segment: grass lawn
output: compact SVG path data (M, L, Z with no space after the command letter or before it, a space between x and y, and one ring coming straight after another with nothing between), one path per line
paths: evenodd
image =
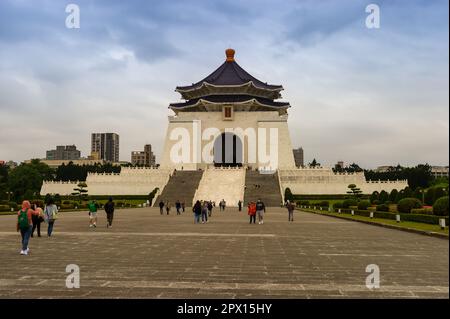
M304 211L308 211L325 215L343 217L347 219L354 220L367 221L380 224L397 226L397 227L414 229L423 231L439 233L449 235L449 227L447 226L443 231L439 225L437 225L407 221L403 221L398 223L394 220L376 218L372 218L363 216L356 215L352 216L351 214L343 213L337 214L339 213L333 213L308 209L300 209Z

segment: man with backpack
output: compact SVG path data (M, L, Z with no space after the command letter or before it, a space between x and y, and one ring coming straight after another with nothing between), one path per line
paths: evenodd
M96 227L97 219L97 212L98 206L95 200L89 202L88 206L89 212L90 222L89 226L90 228L94 227L94 228Z
M113 217L114 213L115 205L111 196L109 199L107 203L106 203L104 207L107 217L107 228L113 227L112 226Z
M263 224L265 222L263 221L265 210L265 205L259 198L256 204L256 211L258 218L258 220L259 224Z
M35 211L31 209L31 205L29 201L23 201L22 208L18 213L17 231L20 232L22 240L22 248L20 252L21 255L29 255L29 250L28 245L32 230L32 216L37 214Z

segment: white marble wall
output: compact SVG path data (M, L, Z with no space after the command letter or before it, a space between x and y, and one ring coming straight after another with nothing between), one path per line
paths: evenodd
M389 192L395 189L399 190L403 189L408 185L406 180L396 181L366 181L363 172L357 173L350 173L334 174L331 168L301 168L297 169L280 170L279 175L283 193L287 187L294 194L316 195L323 194L347 194L349 184L354 184L361 189L364 194L370 194L374 191L380 191L384 190Z
M254 129L258 139L258 128L262 128L266 129L275 128L278 130L278 140L266 139L266 149L272 144L277 144L278 150L277 156L278 162L278 167L295 167L287 121L287 115L281 116L277 111L269 112L234 112L234 119L231 121L222 120L222 112L181 112L176 116L170 116L161 162L161 167L191 170L195 170L199 168L205 169L208 165L203 160L200 152L210 143L214 141L213 136L208 140L200 140L200 144L196 148L200 150L197 157L199 161L194 161L194 138L193 125L194 121L199 127L200 134L204 133L206 129L213 128L217 128L222 133L229 129L241 128L243 130L250 128ZM170 155L171 149L180 140L170 140L170 134L177 128L184 128L189 132L191 139L191 145L189 161L181 163L174 163ZM256 144L256 162L250 162L248 151L248 138L243 136L244 151L243 155L244 159L244 165L255 167L266 166L266 163L262 163L258 155L259 149L257 141ZM269 137L269 131L267 130L267 137Z

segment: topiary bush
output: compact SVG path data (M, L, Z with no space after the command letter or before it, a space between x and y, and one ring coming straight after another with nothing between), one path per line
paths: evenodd
M359 202L357 206L359 210L367 210L370 205L370 202L367 200L363 200Z
M337 202L333 204L333 208L338 209L344 208L343 207L343 202Z
M321 201L319 204L320 207L329 207L329 202L327 201Z
M397 210L402 213L407 213L407 214L411 213L412 208L413 209L422 208L422 204L421 201L415 198L404 198L400 200L397 205Z
M428 207L427 208L423 208L411 209L411 214L418 214L433 215L433 209Z
M389 212L389 206L385 204L379 204L381 205L377 205L376 210L382 212Z
M447 196L443 196L436 200L436 201L433 206L433 214L437 216L449 216L449 197Z
M297 205L306 205L304 206L310 205L310 202L307 200L301 200L297 202Z
M371 204L374 205L379 205L382 203L378 200L373 200L375 201L371 201Z
M351 206L357 206L358 204L357 200L353 199L347 199L342 202L343 208L349 208Z

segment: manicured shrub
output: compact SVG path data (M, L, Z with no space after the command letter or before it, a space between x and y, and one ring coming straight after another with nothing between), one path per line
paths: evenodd
M445 195L445 192L442 187L435 187L433 199L433 206L435 202L442 197L446 196Z
M61 204L60 208L63 210L68 209L74 209L74 204Z
M377 205L376 210L380 212L389 212L389 206L385 204L379 204L381 205Z
M397 189L393 189L390 193L388 197L388 200L392 203L396 203L396 201L395 201L397 197L398 191Z
M411 209L411 214L418 214L433 215L433 209L431 208L418 208L416 209Z
M294 200L293 194L292 193L290 189L291 188L286 188L285 191L284 196L285 194L284 198L285 196L285 200L289 200L290 201Z
M416 214L401 214L401 220L406 221L411 221L415 222L431 224L438 225L439 223L439 219L444 217L432 215ZM448 217L445 217L446 225L448 225Z
M353 199L346 199L348 200L344 200L342 204L343 206L343 208L349 208L351 206L357 206L358 204L357 200Z
M449 198L448 196L444 196L438 199L437 199L433 206L433 214L437 216L449 216Z
M373 200L375 201L371 201L372 206L373 205L378 205L382 203L378 200Z
M379 193L378 191L374 191L371 195L370 198L370 202L373 203L374 201L378 201L379 199Z
M310 205L310 202L307 200L301 200L297 202L297 205L303 205L305 206Z
M329 207L329 202L327 201L321 201L319 204L320 207Z
M411 209L422 208L422 204L419 199L413 198L404 198L400 200L397 205L397 210L402 213L407 213L407 214L411 213Z
M15 202L9 202L8 204L10 208L14 208L12 209L16 210L18 209L18 204Z
M370 202L367 200L363 200L359 202L357 206L359 210L367 210L370 205Z
M426 191L425 196L425 204L428 205L432 206L434 204L435 196L435 188L430 188Z
M379 196L378 200L379 198L380 203L385 203L388 199L389 201L389 195L386 191L382 190L379 195Z
M343 202L337 202L333 204L333 208L338 209L342 209L343 207Z
M8 205L0 205L0 211L10 211L10 206Z

